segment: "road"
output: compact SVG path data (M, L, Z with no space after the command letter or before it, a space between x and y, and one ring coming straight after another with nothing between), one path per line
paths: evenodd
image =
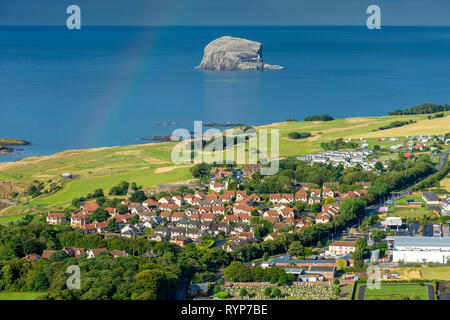
M450 153L450 151L448 151L440 155L438 167L438 171L442 169L445 165L448 159L448 157Z

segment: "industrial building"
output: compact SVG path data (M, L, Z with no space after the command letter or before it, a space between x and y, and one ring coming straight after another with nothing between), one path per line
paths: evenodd
M449 258L450 260L450 237L419 237L400 236L396 237L393 237L394 242L393 247L393 261L397 262L401 261L406 262L429 262L446 263Z

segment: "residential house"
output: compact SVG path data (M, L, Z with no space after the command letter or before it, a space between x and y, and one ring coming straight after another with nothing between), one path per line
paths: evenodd
M54 225L59 224L60 224L66 221L66 217L64 214L58 213L54 213L52 214L48 214L48 215L46 219L48 224Z

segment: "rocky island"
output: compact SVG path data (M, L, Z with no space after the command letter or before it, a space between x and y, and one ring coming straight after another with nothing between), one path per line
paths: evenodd
M26 146L31 144L31 142L27 141L14 139L4 138L0 138L0 154L10 154L14 152L14 148L12 147L21 146Z
M205 47L203 59L197 69L230 71L253 70L279 70L284 68L278 65L270 65L263 62L262 55L262 44L258 42L252 41L246 39L228 36L224 36L214 40Z

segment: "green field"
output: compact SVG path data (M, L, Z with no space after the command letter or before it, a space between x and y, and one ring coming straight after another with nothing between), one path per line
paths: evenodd
M14 216L0 216L0 224L6 224L7 222L14 221L21 219L25 216L23 215L16 215Z
M12 189L20 194L18 200L27 204L8 208L0 211L0 216L15 216L34 211L60 210L68 206L74 197L84 196L98 188L102 188L107 192L111 186L123 180L135 182L147 189L162 184L186 182L192 179L188 165L174 165L171 160L171 153L174 143L167 142L116 147L65 151L51 156L28 158L20 161L0 164L0 196L9 197ZM427 115L410 115L406 116L364 117L340 119L326 122L312 121L284 122L263 126L256 128L278 129L280 134L279 157L301 155L322 151L320 144L325 141L349 137L360 144L359 138L366 138L370 146L375 144L385 145L387 149L392 142L378 142L376 137L403 137L407 135L444 133L449 131L449 117L430 120L426 119ZM35 181L44 182L44 189L50 189L52 183L61 186L62 190L33 199L22 194ZM414 119L417 123L398 128L372 132L377 128L395 121ZM310 132L312 136L302 140L289 139L288 134L293 131L302 132ZM66 180L60 176L64 172L78 174L81 178ZM267 146L271 150L270 138Z
M385 300L390 300L396 297L403 296L407 296L409 297L416 296L420 297L420 300L428 300L428 291L427 286L403 284L382 284L380 289L371 289L366 286L364 300L374 300L378 299Z
M35 300L39 297L45 295L45 293L41 292L0 292L0 300Z

